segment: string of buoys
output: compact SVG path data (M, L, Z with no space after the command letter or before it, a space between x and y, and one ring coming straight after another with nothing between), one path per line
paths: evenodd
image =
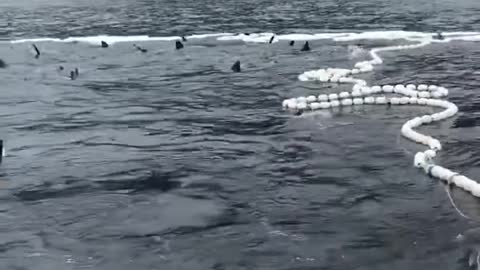
M440 99L448 95L448 90L440 86L423 84L417 85L412 84L382 85L369 86L365 80L353 78L353 75L372 71L374 66L383 63L382 59L378 56L378 52L416 48L428 45L431 41L425 41L415 44L371 49L370 53L372 60L355 63L354 69L328 68L304 72L297 77L301 81L316 81L334 83L353 83L352 91L348 92L314 95L283 100L282 106L298 115L305 111L367 104L372 105L414 105L438 107L445 110L433 114L416 117L408 121L402 126L401 131L403 136L415 142L428 146L427 150L415 154L413 166L424 170L429 175L440 179L451 185L455 185L480 198L480 184L465 176L438 165L434 164L434 159L442 147L440 142L436 139L413 130L414 128L454 116L458 111L457 106L451 102Z

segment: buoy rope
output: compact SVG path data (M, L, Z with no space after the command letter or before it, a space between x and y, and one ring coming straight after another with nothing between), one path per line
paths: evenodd
M466 219L471 219L470 217L465 214L458 208L453 199L450 192L450 187L449 185L445 185L445 190L449 199L450 202L453 207L458 214L462 217Z
M465 176L434 164L434 159L438 151L442 149L441 143L435 138L416 132L413 128L452 117L459 111L456 105L440 98L448 96L448 90L444 87L434 85L418 84L399 85L368 86L365 80L354 78L352 75L373 71L375 65L380 65L384 61L378 56L378 52L418 48L428 45L431 41L425 41L414 44L370 49L371 60L356 63L353 69L330 68L308 71L298 76L300 81L315 81L335 83L353 83L352 92L345 92L294 98L284 100L282 104L283 108L293 111L302 111L335 108L334 107L368 104L373 105L419 105L437 107L446 109L437 113L416 117L408 121L402 126L401 131L403 136L415 142L426 145L429 149L415 154L414 161L414 166L423 169L425 173L461 188L469 192L475 196L480 198L480 184ZM378 94L385 94L381 96L374 96Z

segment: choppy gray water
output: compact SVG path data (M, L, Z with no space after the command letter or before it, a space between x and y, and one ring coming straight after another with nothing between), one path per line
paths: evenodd
M330 269L465 269L467 246L453 241L458 234L480 225L480 202L464 191L451 190L457 205L474 220L467 221L454 211L442 184L412 167L413 153L422 148L400 137L400 127L407 119L432 110L414 107L366 107L323 112L298 118L281 110L282 99L307 94L338 92L343 86L299 82L296 77L303 71L324 67L348 67L369 55L350 56L347 46L354 42L311 41L312 52L299 53L300 42L293 49L285 42L270 44L219 42L214 38L187 40L184 50L175 51L173 42L148 41L140 44L149 50L145 55L132 49L132 42L118 43L105 50L87 43L36 42L43 55L35 60L29 43L0 43L0 56L9 66L0 70L0 133L8 152L0 168L0 269L12 269ZM24 38L111 35L142 35L161 36L227 32L262 32L291 33L400 30L417 31L480 31L480 4L477 0L441 1L202 1L144 1L3 0L0 4L0 39L5 41ZM423 128L440 140L444 148L437 162L478 180L480 160L480 100L479 43L461 41L444 44L433 44L420 49L383 53L384 63L364 78L380 84L420 82L441 84L450 89L450 98L461 110L455 118ZM401 41L362 40L366 47L383 46ZM230 67L237 58L242 61L243 73L231 73ZM66 75L77 66L81 74L72 82Z

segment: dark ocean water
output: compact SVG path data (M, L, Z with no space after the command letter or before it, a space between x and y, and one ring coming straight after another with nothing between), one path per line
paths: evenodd
M369 55L350 56L347 46L356 42L311 41L312 52L299 53L300 44L293 48L285 41L269 44L236 41L220 42L213 38L187 40L184 50L174 51L174 41L147 41L140 44L149 51L144 54L134 50L131 42L117 43L105 50L89 43L36 42L43 55L35 60L30 43L0 43L0 56L9 66L0 70L0 133L8 152L0 168L0 269L26 270L77 269L193 269L289 269L403 269L467 269L466 255L475 242L461 243L454 241L458 234L480 227L480 201L455 187L451 192L456 204L471 220L460 217L449 201L444 185L412 167L413 154L422 147L400 137L400 127L406 120L433 110L415 107L357 107L297 117L283 111L280 104L285 97L344 91L348 87L297 81L301 72L322 67L349 67ZM0 41L30 38L111 35L139 35L162 36L228 32L302 33L400 30L425 32L444 31L480 31L480 4L478 0L436 1L393 0L317 1L259 1L47 0L1 0L0 5ZM438 83L450 89L450 98L460 109L458 116L420 129L440 139L444 148L437 160L440 164L478 180L480 169L480 43L456 41L412 50L383 53L384 64L362 77L377 84L416 83ZM384 46L405 41L363 40L366 47ZM242 61L243 73L232 73L229 68L237 58ZM77 80L69 80L68 72L77 67L81 73Z

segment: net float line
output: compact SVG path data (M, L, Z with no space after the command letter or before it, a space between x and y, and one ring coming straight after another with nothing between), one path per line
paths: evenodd
M370 49L371 60L356 63L352 69L328 68L304 72L297 77L301 81L317 81L329 83L346 83L353 84L352 90L338 93L303 96L284 100L282 104L284 109L296 112L351 106L366 105L411 105L435 107L444 109L443 111L428 115L419 116L409 120L402 125L401 132L403 136L417 143L427 146L427 150L415 153L413 165L421 169L430 176L434 177L463 189L476 197L480 197L480 184L473 180L459 173L435 164L434 159L442 147L440 141L430 136L417 132L414 128L453 117L459 110L454 103L441 99L448 96L449 91L445 87L424 84L414 85L416 84L379 85L369 86L365 80L354 78L353 75L374 71L374 66L384 63L378 52L418 48L428 45L431 41L425 41L417 44L385 47Z

